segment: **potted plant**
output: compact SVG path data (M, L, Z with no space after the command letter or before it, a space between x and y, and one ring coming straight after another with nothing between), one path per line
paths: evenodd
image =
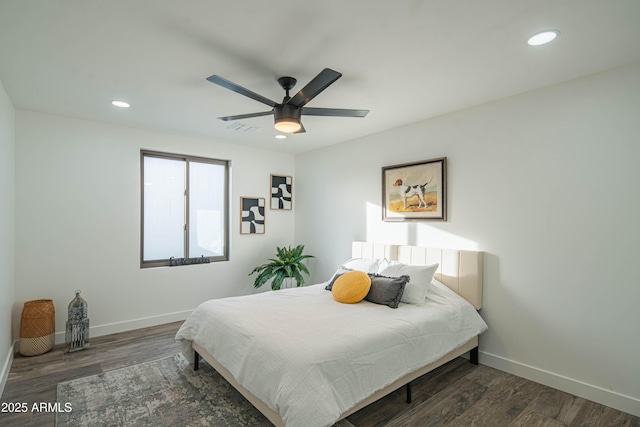
M276 259L271 258L268 263L263 264L255 268L249 275L250 276L255 273L259 273L254 282L254 287L259 288L273 278L271 285L272 290L280 290L283 282L287 278L296 280L297 287L303 286L305 282L302 273L309 275L309 271L303 260L307 258L313 258L313 255L303 255L304 245L299 245L294 248L277 247Z

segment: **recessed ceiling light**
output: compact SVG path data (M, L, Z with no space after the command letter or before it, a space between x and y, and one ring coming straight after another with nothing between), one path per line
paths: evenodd
M543 45L549 43L555 39L559 35L559 31L555 30L548 30L535 34L528 39L528 44L532 46L536 46Z
M275 137L275 138L280 139L286 139L286 135L281 134L277 134Z
M130 106L130 104L126 102L122 101L114 100L111 102L114 106L122 108L129 108Z

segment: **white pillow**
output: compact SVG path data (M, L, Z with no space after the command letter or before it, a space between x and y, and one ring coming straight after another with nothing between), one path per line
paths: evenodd
M379 272L383 270L393 263L398 263L398 261L391 261L385 258L384 259L380 259L379 262L378 271L375 273L379 274Z
M343 267L353 270L361 271L367 273L376 273L379 268L381 260L377 259L361 258L354 258L349 260L342 264Z
M377 273L389 277L399 277L403 275L407 275L411 278L406 285L400 302L411 304L422 305L425 303L426 295L434 274L437 269L439 264L435 264L424 266L407 265L400 262L394 261Z

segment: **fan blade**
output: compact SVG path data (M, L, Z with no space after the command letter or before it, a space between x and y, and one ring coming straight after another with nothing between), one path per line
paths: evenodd
M232 82L221 77L216 75L213 75L207 78L207 80L213 83L235 92L270 106L271 107L275 107L277 103L267 98L247 89Z
M286 103L299 107L302 107L342 76L342 74L328 68L325 68L294 96Z
M236 115L232 116L218 117L218 119L225 121L238 120L257 117L269 115L273 114L273 111L265 111L267 112L252 113L248 114Z
M317 116L324 116L347 117L364 117L368 114L369 110L344 109L324 108L315 108L303 107L301 113L302 115Z

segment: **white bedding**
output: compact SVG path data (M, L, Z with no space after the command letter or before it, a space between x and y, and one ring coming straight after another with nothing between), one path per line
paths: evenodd
M364 301L357 304L342 304L334 301L330 292L325 290L323 284L264 293L248 296L210 300L198 306L175 335L186 357L193 362L192 340L202 346L234 376L237 381L279 414L288 427L330 426L338 420L341 414L373 393L399 378L432 362L486 330L487 326L471 305L444 285L434 281L427 294L426 303L422 306L402 304L396 309Z

